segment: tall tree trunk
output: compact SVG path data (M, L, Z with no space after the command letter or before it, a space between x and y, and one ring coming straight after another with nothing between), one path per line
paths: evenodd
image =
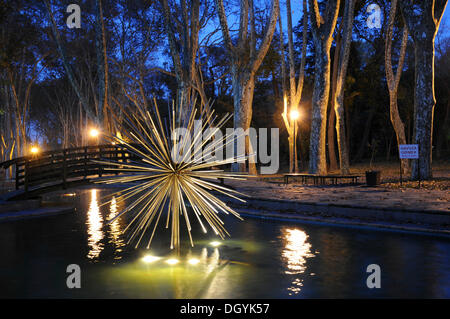
M400 55L397 70L395 76L393 71L391 58L392 54L392 45L393 31L397 5L397 0L393 0L391 3L391 7L386 35L385 50L385 64L386 78L389 92L390 108L390 119L396 135L397 145L406 144L406 140L404 124L400 117L397 103L398 87L400 79L403 69L403 65L405 57L408 38L408 31L405 25L402 40L400 48ZM400 159L403 173L406 175L409 171L409 159Z
M340 51L342 42L340 32L339 30L336 37L336 44L333 61L332 81L331 88L331 103L328 118L327 138L328 142L328 152L330 164L330 170L334 170L338 169L335 148L335 119L336 119L334 107L335 95L336 89L337 75Z
M253 0L240 0L240 9L239 36L236 46L232 43L229 31L227 19L223 3L223 0L215 0L216 8L219 19L224 40L224 44L229 58L231 62L234 108L234 129L240 128L247 130L250 126L252 115L252 104L256 73L260 66L268 50L273 37L278 17L279 8L279 0L272 0L272 5L270 17L266 30L259 49L256 49L256 33ZM248 156L253 153L249 138L247 135L245 151ZM236 163L231 167L236 171L245 171L245 163ZM255 162L249 161L249 167L248 172L253 175L257 174ZM236 139L234 147L236 151L238 142Z
M51 24L52 32L56 42L58 51L68 78L71 85L78 97L80 101L87 116L93 121L98 122L97 116L93 112L90 108L86 96L82 93L79 85L76 81L75 76L70 65L68 61L58 29L52 12L51 7L49 0L45 0L45 3Z
M326 174L327 171L325 146L326 142L326 127L327 109L330 86L330 54L329 49L326 44L324 45L320 39L314 40L315 46L315 69L314 85L312 101L312 117L310 141L310 158L309 169L310 173Z
M413 39L415 47L415 80L414 103L414 143L419 145L419 160L413 160L412 170L411 175L412 179L428 179L432 177L432 141L433 117L435 104L434 83L434 41L448 0L424 0L420 1L400 0L400 7L409 32Z
M96 24L95 33L96 31L95 41L97 58L98 78L98 113L97 124L102 125L103 130L110 131L107 113L108 105L108 66L106 46L106 40L104 22L102 4L102 0L96 0L95 4L96 8Z
M198 39L200 26L199 17L199 12L200 4L199 0L194 0L189 3L190 9L185 0L182 0L180 7L175 11L181 12L180 17L172 18L171 9L167 0L163 0L162 5L163 9L165 30L168 36L170 51L177 81L177 108L183 110L179 119L181 122L186 118L188 109L192 103L194 88L199 92L202 106L206 105L207 101L203 84L199 79L196 60L198 52ZM174 33L177 29L179 34Z
M254 89L254 85L255 85L253 76L248 77L246 74L238 71L233 71L232 80L234 103L234 128L241 128L246 132L250 127L252 115L252 105ZM245 162L240 162L236 163L233 163L232 170L242 172L247 171ZM253 152L248 133L245 137L245 152L250 155ZM250 174L257 174L255 164L249 161L248 168ZM244 154L238 154L237 144L235 142L234 151L235 156Z
M290 126L290 122L287 117L287 98L288 94L286 86L286 77L285 54L285 49L283 33L282 20L280 9L280 5L278 8L279 21L280 41L281 68L282 83L283 103L283 111L282 115L288 135L289 164L289 171L291 174L294 170L294 159L293 155L294 149L294 142L292 129Z
M321 17L317 0L309 0L311 24L315 49L315 70L314 85L312 101L311 132L310 139L310 152L309 173L326 174L327 170L326 159L326 137L327 111L330 89L330 51L332 39L332 35L334 31L339 10L340 0L331 0L327 2L325 20Z
M339 163L341 174L349 174L349 153L348 151L345 127L344 91L345 87L345 81L347 72L352 36L352 29L354 17L354 12L355 0L347 0L345 4L343 22L344 26L343 31L343 37L342 48L340 54L338 71L334 104L336 116L336 127L339 156Z
M412 179L428 179L432 177L432 142L433 120L434 110L436 102L434 92L434 39L431 41L424 41L420 43L415 42L415 68L416 72L415 77L414 130L414 143L419 145L419 160L413 160L412 171Z
M303 22L302 41L301 62L297 83L295 75L294 51L291 4L290 0L286 0L287 21L288 31L289 63L289 95L286 94L286 90L284 90L284 112L282 115L285 125L289 135L288 139L289 145L289 154L290 172L298 172L297 145L298 126L297 119L292 119L290 115L292 111L298 111L302 95L303 90L307 43L307 31L308 13L306 0L303 0ZM282 53L283 62L282 60L283 78L284 76L284 50ZM281 21L281 16L280 19L280 32L282 32ZM289 104L289 112L288 109L287 104Z

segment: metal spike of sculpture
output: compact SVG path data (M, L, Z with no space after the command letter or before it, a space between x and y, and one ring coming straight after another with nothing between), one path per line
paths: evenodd
M222 179L244 179L244 175L216 169L217 167L246 159L246 156L235 156L230 158L210 160L212 150L224 149L227 144L233 143L238 136L230 134L214 139L216 132L232 117L228 113L220 119L207 107L200 113L195 106L176 110L174 106L169 107L168 125L164 125L155 99L152 114L138 105L138 114L125 114L127 129L122 132L120 137L105 134L105 138L118 145L122 146L139 159L128 162L100 160L96 163L114 166L108 170L130 171L130 175L117 175L97 182L102 183L134 183L133 185L108 196L116 196L116 202L129 202L128 206L118 213L109 222L113 221L127 213L134 214L124 231L130 231L129 243L135 240L138 247L147 231L153 227L147 246L148 249L161 219L165 219L165 227L171 229L171 248L178 248L180 243L180 218L184 218L191 245L193 246L193 239L191 233L191 217L197 219L203 231L206 232L205 222L222 239L228 234L218 213L231 214L242 220L238 213L212 193L216 192L244 202L239 196L243 194L223 185L213 182ZM176 127L184 128L194 138L173 139ZM206 120L199 130L193 129L196 116ZM101 205L110 204L109 200Z

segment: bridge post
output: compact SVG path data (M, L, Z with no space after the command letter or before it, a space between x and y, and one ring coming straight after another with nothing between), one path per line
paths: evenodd
M118 162L120 162L120 159L119 159L121 156L120 149L118 145L115 145L114 148L114 152L115 160ZM120 167L121 166L117 166L117 171L116 169L115 174L116 176L119 175L119 170L118 170Z
M19 190L19 165L17 162L15 165L15 189L18 190Z
M101 163L98 167L98 176L101 177L102 177L102 165ZM99 160L101 160L102 156L102 147L103 146L99 145Z
M26 197L27 199L28 195L28 188L29 180L28 182L29 176L28 177L29 171L29 163L28 159L25 159L24 172L24 189Z
M87 166L88 160L88 148L86 145L84 148L85 157L84 155L84 172L85 170L84 178L86 179L88 174L88 170Z
M62 171L63 179L63 189L67 189L67 166L66 157L67 151L65 148L63 151L63 173Z

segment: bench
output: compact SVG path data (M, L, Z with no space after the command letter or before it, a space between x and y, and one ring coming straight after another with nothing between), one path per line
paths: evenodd
M337 181L346 180L350 180L352 184L357 184L358 182L359 175L319 175L313 174L293 173L284 174L284 181L286 185L289 183L289 177L300 177L303 184L306 184L312 178L314 185L326 184L327 179L334 185L341 184Z

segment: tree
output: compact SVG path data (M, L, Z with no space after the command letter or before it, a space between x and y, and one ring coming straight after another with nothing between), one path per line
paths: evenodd
M98 79L98 103L97 116L98 120L102 125L105 130L108 130L110 124L108 120L109 96L108 94L109 86L108 56L107 55L105 30L103 13L102 2L101 0L96 0L95 3L96 14L95 37L95 44L97 57Z
M39 11L35 4L27 1L19 1L12 3L0 2L0 42L2 46L0 53L0 89L1 107L0 112L2 119L0 126L1 130L1 154L5 160L21 156L27 155L27 146L29 142L30 114L32 89L39 77L47 66L48 49L46 41L43 41L43 35L40 26L42 22L41 18L29 19L30 12Z
M338 168L335 147L335 125L336 115L333 104L335 100L337 77L339 61L340 52L342 45L342 39L341 30L343 26L343 23L341 23L336 31L335 42L332 71L331 80L331 97L330 101L331 103L328 117L327 138L328 144L329 168L332 172Z
M406 52L408 37L408 31L405 25L403 29L398 65L395 76L394 74L392 64L392 46L393 32L397 6L397 0L392 0L386 36L385 49L385 68L387 84L389 92L390 112L390 119L396 135L397 145L406 144L406 138L404 124L399 113L397 101L398 89L401 75L403 70L403 66ZM403 173L406 174L409 170L409 164L408 159L401 159Z
M52 31L57 47L58 52L62 61L63 65L70 83L82 105L83 109L86 113L89 119L100 124L98 118L91 109L88 102L88 99L82 91L80 84L76 80L75 75L72 69L66 54L65 49L63 45L62 39L55 20L53 14L49 0L45 0L45 4L47 9L48 16L51 23L51 27Z
M191 104L191 100L194 91L198 91L203 106L207 104L207 101L203 86L199 79L197 57L199 46L199 35L200 27L203 23L200 19L200 0L191 0L189 8L185 0L181 0L180 9L175 3L171 3L171 8L176 12L181 12L180 16L173 17L168 0L163 0L164 24L169 43L170 51L175 72L178 87L177 90L177 105L185 108ZM202 20L206 19L207 9L205 6Z
M287 21L288 31L289 63L289 94L286 94L285 84L283 83L283 95L285 100L284 111L282 115L289 137L288 136L289 146L289 162L290 172L298 171L298 165L296 149L294 146L298 132L298 126L296 120L289 119L289 116L286 104L289 104L290 110L298 110L302 95L304 80L304 74L306 58L307 40L307 24L308 20L307 1L303 0L303 24L302 41L301 62L298 82L296 81L295 72L294 54L293 35L291 5L290 0L286 0ZM282 70L283 82L285 78L284 55L284 45L282 42L282 60L283 58ZM282 32L281 16L280 17L280 38L283 42Z
M419 160L413 160L411 175L412 179L428 179L432 177L432 142L433 120L434 109L436 102L434 88L434 59L435 55L434 42L448 0L422 0L418 1L404 0L400 0L400 7L408 30L414 42L415 60L414 118L414 143L419 145Z
M436 122L434 126L435 132L434 134L436 142L436 155L440 158L448 158L450 149L450 86L447 84L450 83L450 35L440 32L436 40L436 90L437 101L435 115ZM442 24L441 27L442 30L446 30L446 25Z
M312 101L312 113L310 143L310 152L309 169L310 173L326 174L327 170L326 161L326 126L327 110L330 88L330 51L332 40L332 35L336 26L337 18L339 12L340 0L332 0L328 1L325 9L324 17L321 16L317 0L309 0L309 8L312 31L315 50L315 70L314 85Z
M355 0L347 0L345 4L343 20L343 32L342 47L339 53L339 62L336 77L336 90L334 94L334 100L333 102L336 115L336 127L339 155L339 165L342 174L349 174L349 156L345 131L344 104L344 88L347 71L350 49L352 38L352 30L354 15Z
M234 106L234 129L241 128L245 131L249 130L252 117L252 105L255 82L255 75L265 56L269 48L275 30L278 14L279 0L272 0L270 19L266 26L266 30L259 49L256 48L256 37L255 18L253 0L240 0L240 12L239 33L236 45L233 44L231 38L223 2L223 0L215 0L216 8L222 31L224 42L231 65L232 82ZM253 153L252 147L248 134L245 138L245 153L249 155ZM245 162L233 163L233 171L246 171ZM249 174L257 174L255 163L249 160ZM237 145L235 142L235 152L237 152Z
M346 113L347 126L346 124L348 143L349 148L353 148L354 154L351 161L357 162L361 161L364 156L370 157L373 152L373 143L371 143L374 139L378 141L385 136L383 132L387 129L391 129L388 115L386 118L386 106L389 102L385 93L387 89L384 87L385 81L385 73L384 68L380 67L384 62L385 52L385 42L388 18L381 20L381 28L375 28L371 29L367 27L367 7L372 3L357 1L356 6L358 9L353 28L357 39L351 49L355 49L357 56L352 56L349 62L350 66L349 72L353 75L355 83L352 86L352 93L346 100L355 95L353 113L349 109L349 104L345 105L349 116ZM379 5L381 9L381 13L384 18L389 16L389 0L376 0L375 3ZM379 151L378 147L375 151Z

